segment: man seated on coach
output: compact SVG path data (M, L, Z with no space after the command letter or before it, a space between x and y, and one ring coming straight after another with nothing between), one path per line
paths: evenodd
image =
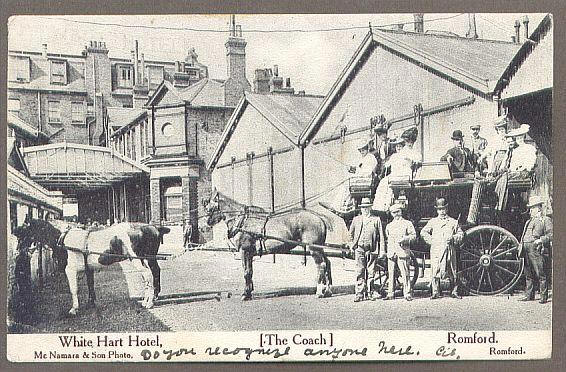
M440 161L447 161L449 165L450 171L453 173L474 172L476 168L476 162L474 157L471 152L468 148L464 147L463 140L463 136L462 131L456 129L453 133L451 138L453 141L454 146L448 150L446 154L441 157Z

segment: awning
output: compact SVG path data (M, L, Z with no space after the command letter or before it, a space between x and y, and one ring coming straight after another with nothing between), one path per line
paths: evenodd
M94 189L111 186L127 179L138 177L144 174L149 174L149 168L117 153L112 148L68 143L59 143L47 145L27 147L23 151L24 159L28 167L31 178L48 189L66 189L70 190L87 189Z

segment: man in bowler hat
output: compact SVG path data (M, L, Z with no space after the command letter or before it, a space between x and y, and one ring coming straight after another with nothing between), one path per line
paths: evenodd
M476 163L474 157L469 149L463 146L463 135L461 130L455 130L453 133L451 138L453 141L454 146L448 150L446 154L440 158L441 161L448 161L451 172L474 172Z

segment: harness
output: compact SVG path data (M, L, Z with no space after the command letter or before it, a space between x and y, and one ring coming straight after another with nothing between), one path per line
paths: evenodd
M68 226L66 230L62 232L57 241L57 247L63 249L82 253L84 261L85 269L87 269L87 262L89 253L88 244L88 240L91 230L85 230L77 228L75 229L81 231L86 231L86 236L85 234L83 248L79 249L72 247L64 246L64 242L68 234L74 227Z

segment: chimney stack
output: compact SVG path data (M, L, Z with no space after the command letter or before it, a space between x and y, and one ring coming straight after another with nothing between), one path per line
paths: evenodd
M137 77L136 79L137 69L136 54L135 50L132 50L131 53L131 58L133 67L132 76L132 84L135 86L137 83Z
M291 88L291 80L290 78L286 78L286 88Z
M511 38L512 43L516 43L516 36L514 35L512 35Z
M527 15L526 14L523 18L524 33L524 37L526 41L529 37L528 27L529 19Z
M273 75L276 77L278 77L278 65L274 65L273 71Z
M143 85L145 80L145 62L144 53L141 54L140 71L140 81L139 83Z
M227 60L227 79L225 83L225 105L235 107L237 104L244 91L248 91L251 90L251 86L246 77L246 63L245 59L246 55L245 50L247 43L242 37L241 26L237 28L235 21L235 15L231 15L230 20L229 38L225 44Z
M516 42L519 43L520 43L520 21L518 20L516 20L514 26L515 30L515 34Z
M414 15L413 13L414 19L414 31L418 33L423 33L424 31L424 14L422 13L415 13Z
M43 44L42 45L42 56L43 58L47 58L47 44L45 43Z

